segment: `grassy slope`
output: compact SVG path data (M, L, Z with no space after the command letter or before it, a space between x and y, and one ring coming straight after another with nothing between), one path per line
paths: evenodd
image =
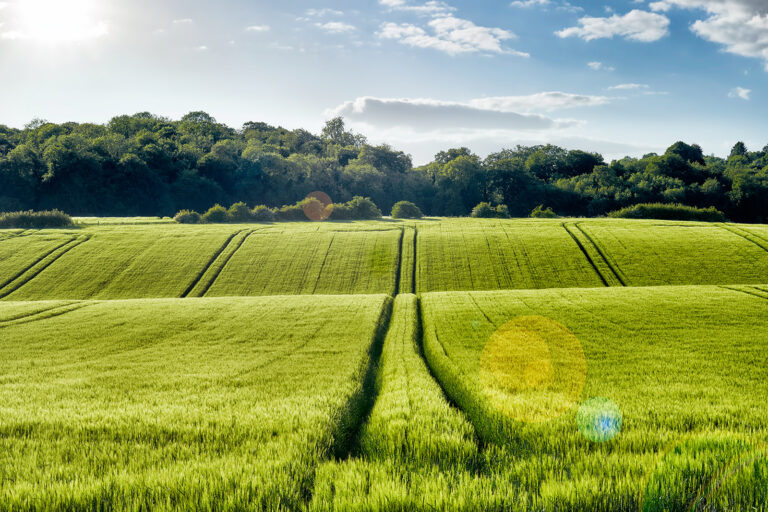
M474 430L462 414L448 404L440 388L431 376L420 352L416 296L400 295L395 299L392 322L384 344L377 381L378 395L372 412L361 432L356 459L322 464L318 471L311 509L316 511L337 510L455 510L502 509L515 503L517 490L508 486L496 487L493 478L477 475L482 458L475 440Z
M617 220L530 220L442 219L403 223L394 221L368 222L181 226L176 224L88 225L79 230L29 232L0 231L0 284L12 282L0 291L0 297L12 300L156 298L190 296L249 296L291 294L344 294L395 293L396 284L401 292L556 288L685 284L751 284L764 282L768 273L768 232L764 226L750 226Z
M0 508L18 510L99 509L155 510L297 508L310 493L315 464L345 440L341 434L355 422L363 372L385 300L384 296L330 297L317 296L235 299L95 301L80 309L56 317L28 323L0 325L0 475ZM0 318L6 319L33 312L26 304L0 303Z
M363 223L358 225L352 224L289 224L283 227L273 227L251 235L229 261L205 296L301 294L338 294L395 293L401 232L399 228L375 230L367 230L368 224Z
M608 262L629 286L689 285L706 284L748 284L765 282L768 278L768 242L762 247L743 237L716 224L651 221L623 222L599 220L577 223L583 231L603 253Z
M768 300L719 287L678 287L674 288L616 288L593 290L564 290L427 294L424 298L425 355L447 393L465 410L482 438L499 445L488 453L489 471L507 482L525 482L525 488L533 493L528 506L584 510L636 510L645 492L645 484L665 451L688 435L712 433L731 434L763 442L768 441L768 413L763 404L768 392L768 366L765 355L768 348ZM617 403L624 415L624 430L615 440L604 444L589 443L577 432L575 408L553 421L540 424L520 424L499 414L484 395L478 373L481 353L493 331L513 318L537 314L560 321L580 339L587 361L587 381L581 398L606 397ZM750 497L737 491L736 498L750 501ZM671 488L669 493L683 493L683 489ZM693 477L686 484L696 485Z
M599 276L559 221L537 220L519 220L507 221L476 219L453 219L420 223L418 227L417 248L417 290L421 293L433 291L470 290L525 289L568 287L598 287L603 285Z
M7 297L16 301L50 299L102 299L179 297L208 263L212 256L237 229L230 227L208 226L204 228L181 226L155 226L133 225L110 227L93 227L81 230L90 239L60 257L36 277Z

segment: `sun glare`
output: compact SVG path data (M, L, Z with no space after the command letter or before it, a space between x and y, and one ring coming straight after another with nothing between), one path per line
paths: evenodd
M21 38L30 39L51 43L72 42L96 38L104 35L108 32L106 23L97 19L95 15L96 0L18 0L17 6L19 30L17 36Z

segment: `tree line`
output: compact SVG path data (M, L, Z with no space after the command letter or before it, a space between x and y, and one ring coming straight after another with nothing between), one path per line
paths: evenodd
M527 216L540 204L562 215L597 216L640 203L678 203L698 207L715 207L734 221L768 222L768 146L754 153L739 141L726 159L705 155L699 145L676 142L663 153L606 162L600 154L545 145L513 147L482 158L465 148L443 150L427 165L414 167L410 156L389 146L369 144L366 138L347 129L342 118L331 119L318 135L302 129L291 130L251 121L238 130L224 125L205 112L193 112L176 121L146 113L115 117L106 124L52 123L36 120L19 130L0 125L0 211L59 209L73 215L104 216L170 216L180 210L206 211L215 204L283 205L294 204L314 191L323 191L340 204L358 196L369 197L386 213L400 200L412 201L428 215L465 216L480 203L506 207L511 216Z

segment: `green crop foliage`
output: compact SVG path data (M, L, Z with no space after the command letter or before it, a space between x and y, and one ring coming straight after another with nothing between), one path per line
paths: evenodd
M423 296L424 351L431 368L447 393L471 419L479 436L491 445L485 455L486 471L498 481L522 482L530 497L525 509L569 510L638 510L646 493L646 484L665 454L689 436L716 435L742 439L758 448L768 440L768 411L763 404L768 392L765 357L768 346L768 294L749 287L674 287L455 293L433 293ZM488 396L481 377L482 355L493 333L511 320L537 314L566 326L580 340L587 363L587 378L579 402L602 396L617 404L623 417L620 434L605 443L590 442L578 429L578 403L561 415L541 423L526 423L502 414ZM764 510L768 492L768 474L762 461L742 494L737 486L723 486L719 499L737 509ZM665 491L669 503L685 500L691 489L672 486ZM696 475L702 481L715 478L718 467L713 461ZM689 480L663 474L665 483ZM730 459L740 456L736 452L718 456ZM753 492L762 485L763 493Z
M297 510L309 496L318 460L345 449L361 413L362 385L375 336L386 317L383 313L387 298L374 296L211 299L187 300L172 299L84 302L79 309L40 321L10 324L7 320L57 305L53 303L28 304L7 302L0 304L0 375L0 473L0 508L11 510Z
M432 223L418 223L417 246L418 263L416 276L417 290L421 293L435 291L466 290L527 289L569 287L603 287L600 277L560 222L547 220L513 220L459 219Z
M288 226L284 230L272 228L256 232L247 238L242 245L226 264L221 273L207 292L205 296L235 296L298 294L350 294L383 293L394 294L397 278L401 231L397 229L368 231L346 228L337 231L332 229L336 225L330 224L321 229L307 230L302 226Z
M623 222L619 221L578 222L578 227L594 244L613 271L629 286L689 285L702 284L752 284L763 283L768 280L768 240L763 247L745 237L742 228L727 229L729 225L652 221Z
M88 219L66 230L0 230L0 510L280 510L603 511L768 510L768 234L768 226L612 219L441 219L261 224L183 225L159 218Z

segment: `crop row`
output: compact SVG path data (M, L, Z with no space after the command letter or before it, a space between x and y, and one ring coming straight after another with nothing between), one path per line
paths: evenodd
M287 297L185 300L172 299L29 304L4 302L0 310L0 405L0 508L7 510L297 510L310 497L316 465L328 456L345 454L364 411L364 380L370 369L378 335L387 320L385 295L360 297ZM21 321L75 304L81 307L41 321Z

